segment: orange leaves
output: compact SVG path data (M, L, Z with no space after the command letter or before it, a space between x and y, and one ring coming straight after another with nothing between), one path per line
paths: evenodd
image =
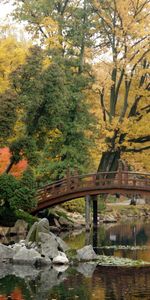
M23 297L21 289L17 288L15 288L13 292L12 291L11 296L12 300L24 300L24 297Z
M13 300L24 300L24 297L23 297L21 289L16 287L12 293L11 292L10 298ZM0 300L6 300L9 298L5 295L0 295Z
M0 151L0 174L2 174L5 170L6 168L9 163L11 154L10 153L8 148L1 148ZM24 160L23 160L18 163L18 164L13 166L11 172L14 176L19 177L23 172L26 168L27 166L27 162Z

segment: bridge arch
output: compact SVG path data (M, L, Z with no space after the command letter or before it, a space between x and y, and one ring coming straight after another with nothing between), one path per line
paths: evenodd
M107 194L120 194L129 196L134 195L150 195L150 173L139 173L123 171L119 170L118 172L106 172L82 175L70 176L66 178L47 185L42 188L38 190L37 196L38 200L38 204L36 208L32 211L33 215L42 210L55 205L61 204L61 203L75 199L92 195Z

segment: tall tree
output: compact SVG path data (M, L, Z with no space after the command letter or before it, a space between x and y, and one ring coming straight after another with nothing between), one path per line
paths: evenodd
M17 1L16 6L15 17L21 20L27 20L27 30L32 34L35 41L42 44L46 66L42 71L40 62L36 63L40 54L34 55L27 59L27 64L13 75L14 84L17 88L20 99L26 102L25 106L27 107L26 113L27 135L34 136L38 141L38 145L45 145L46 149L50 149L52 144L48 145L48 132L57 129L60 133L61 138L57 139L57 150L54 142L52 146L52 156L55 160L54 156L59 157L60 173L67 168L68 161L71 161L71 165L75 164L80 165L82 170L85 162L87 163L86 153L88 153L88 141L86 131L92 128L93 118L85 98L85 90L88 89L91 81L89 65L85 63L85 54L91 43L91 34L90 30L91 24L91 16L89 12L90 7L87 0L76 3L73 1L50 1L43 0L41 1ZM81 149L85 154L81 156L81 152L77 149ZM35 63L38 69L35 72ZM33 62L32 60L33 56L35 57ZM33 101L33 93L34 95L34 104Z
M150 2L147 0L133 1L129 0L125 1L121 0L117 1L113 0L104 1L98 0L90 0L91 4L95 13L95 20L97 25L96 48L97 60L103 60L103 64L99 63L95 68L97 68L96 72L97 80L95 87L99 95L103 121L103 127L106 137L105 141L106 147L101 157L98 169L98 171L109 171L118 169L118 159L122 157L124 153L136 153L150 150L150 134L148 124L150 118L149 91L150 87L149 80L149 54L150 50L149 45L149 22Z

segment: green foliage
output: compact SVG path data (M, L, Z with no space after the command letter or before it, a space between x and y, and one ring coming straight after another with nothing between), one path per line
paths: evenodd
M16 96L11 90L7 90L2 94L0 94L0 109L1 107L0 114L0 143L2 146L6 143L8 138L12 135L14 126L16 119L16 106L17 102L16 100Z
M79 199L69 201L62 204L62 207L67 210L71 212L75 212L84 213L85 211L85 200L83 198L79 198Z
M25 158L27 159L31 166L37 163L37 150L35 141L33 138L26 136L26 137L24 136L23 138L19 138L19 139L13 141L10 146L10 151L12 155L11 159L12 159L15 164L16 164L21 160Z
M101 212L106 210L106 203L104 198L102 197L104 196L98 196L98 211Z
M16 211L15 214L17 219L22 219L28 223L29 227L30 228L35 222L39 220L37 217L31 215L27 212L20 210Z
M8 206L10 205L6 205L4 206L0 206L0 225L3 226L14 226L15 222L17 221L17 217L15 211Z
M1 207L7 207L11 210L15 212L16 210L21 209L26 211L30 211L32 208L36 206L36 202L35 195L36 189L35 182L32 171L28 168L23 174L22 178L18 181L14 176L5 173L0 176L0 199Z
M19 182L20 186L16 191L15 189L15 191L11 205L15 210L17 209L21 209L27 211L29 211L36 206L36 198L35 200L36 187L34 177L32 172L31 169L26 169L28 170L24 171L23 175Z
M18 180L13 176L5 173L0 176L0 202L2 207L5 203L5 202L10 204L10 208L11 206L11 202L13 202L13 199L17 189L19 189L20 185Z

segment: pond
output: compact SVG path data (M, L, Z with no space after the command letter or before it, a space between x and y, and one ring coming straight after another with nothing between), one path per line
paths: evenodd
M75 249L82 248L86 244L92 244L95 250L99 254L112 255L125 258L129 258L137 260L142 260L150 262L150 221L145 221L140 222L136 220L137 221L131 221L121 223L109 224L100 224L97 230L93 231L89 233L82 232L78 233L78 232L71 233L65 237L62 234L62 237L71 248Z
M34 269L30 267L15 266L5 265L1 266L0 273L0 300L12 299L13 300L63 300L69 299L90 300L142 300L140 299L150 300L150 267L129 268L127 267L103 267L88 263L82 263L77 266L48 268L42 270ZM73 248L80 248L89 243L94 243L95 249L98 253L103 253L109 255L113 255L121 257L126 257L134 259L142 259L150 262L150 222L128 222L128 223L100 225L96 232L88 234L84 232L73 232L68 235L63 234L64 240ZM124 246L129 246L129 249L124 249Z

